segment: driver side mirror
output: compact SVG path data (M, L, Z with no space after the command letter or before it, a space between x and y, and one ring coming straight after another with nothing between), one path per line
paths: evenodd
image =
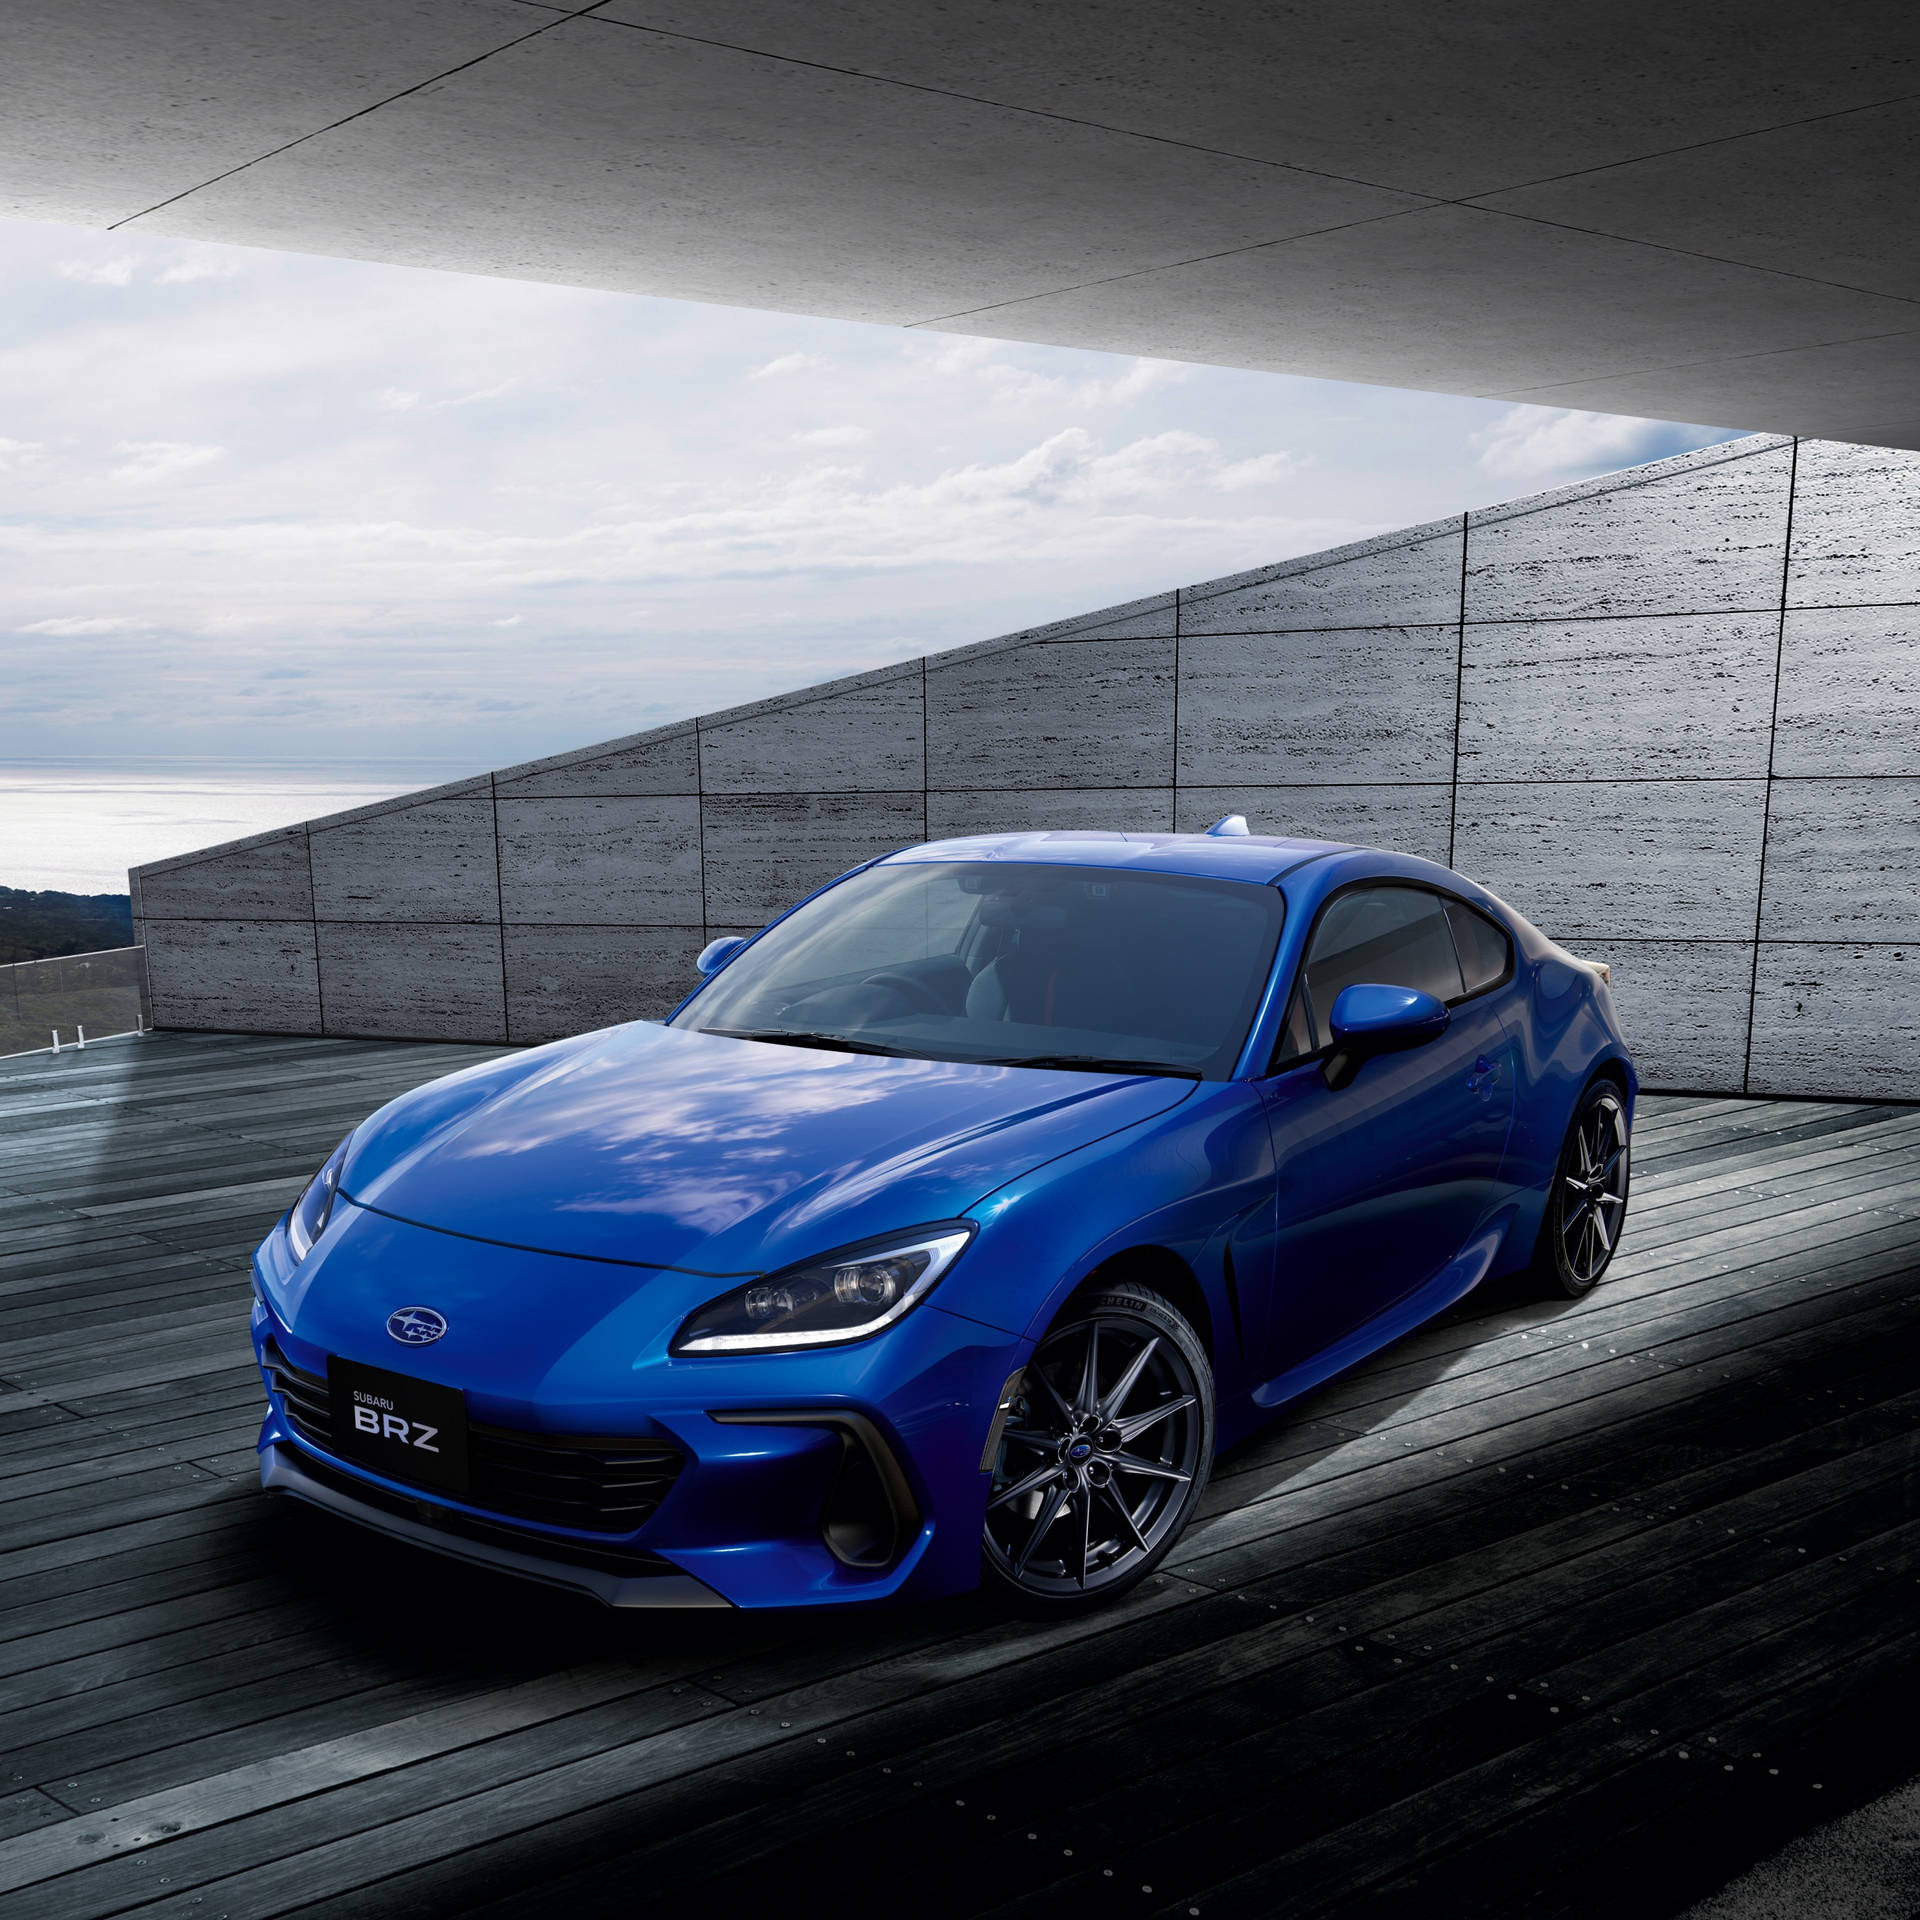
M744 936L724 936L709 943L700 951L695 961L696 971L705 979L710 978L724 967L748 942Z
M1428 1043L1444 1033L1451 1019L1448 1009L1438 998L1416 989L1362 982L1345 988L1335 1000L1329 1019L1333 1045L1321 1069L1328 1087L1336 1090L1350 1083L1366 1060L1378 1054L1410 1049Z

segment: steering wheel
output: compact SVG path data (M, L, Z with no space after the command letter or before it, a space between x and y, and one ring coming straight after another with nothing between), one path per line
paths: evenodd
M908 1000L915 1011L939 1014L949 1010L930 983L911 974L895 971L881 971L865 977L861 984L866 986L883 987L898 993Z

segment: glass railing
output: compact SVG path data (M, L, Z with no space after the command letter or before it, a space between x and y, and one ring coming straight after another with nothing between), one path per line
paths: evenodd
M36 1052L55 1052L140 1033L149 1025L144 946L133 947L0 965L0 1057Z

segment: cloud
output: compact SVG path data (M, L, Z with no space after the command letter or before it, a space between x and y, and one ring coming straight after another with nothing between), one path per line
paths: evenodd
M133 456L110 472L111 479L127 484L144 485L177 478L219 459L224 451L223 447L171 441L123 441L116 444L114 452Z
M137 262L133 256L122 256L106 261L67 260L56 264L54 271L62 277L94 285L125 287L132 283Z
M0 222L0 298L13 291L0 374L0 568L7 580L6 701L0 703L0 754L255 754L266 719L292 718L303 757L448 756L469 767L497 765L1357 538L1571 475L1490 484L1495 462L1601 462L1721 437L1702 431L1127 357L142 237L137 245L46 225ZM46 299L61 261L122 291Z
M372 395L373 406L383 411L398 412L433 412L480 403L500 397L514 388L519 382L511 377L490 386L437 400L428 400L417 390L394 387L381 388Z
M213 256L198 256L175 262L156 275L156 285L175 285L240 277L244 271L238 262Z
M1627 466L1656 456L1670 445L1674 431L1667 423L1586 411L1518 404L1467 438L1481 469L1504 480L1534 481L1555 479Z
M1039 372L1001 354L1020 350L989 339L945 343L931 355L921 346L915 357L930 370L948 378L969 377L986 387L996 406L1086 412L1125 409L1161 389L1187 381L1196 370L1183 363L1140 357L1131 359L1112 375L1077 378Z
M822 356L803 352L792 352L777 357L751 370L746 377L751 380L768 379L824 367L828 364Z
M1284 484L1298 475L1299 463L1289 452L1275 451L1231 463L1221 468L1214 477L1213 485L1222 492L1239 492L1259 487Z
M18 629L21 633L60 637L83 637L149 631L152 623L124 618L73 616L48 618L28 624Z

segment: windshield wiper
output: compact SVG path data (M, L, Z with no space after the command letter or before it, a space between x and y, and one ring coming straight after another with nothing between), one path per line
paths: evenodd
M840 1035L801 1030L765 1029L742 1030L712 1027L700 1030L721 1037L890 1057L922 1057L908 1049L893 1047Z
M1205 1077L1199 1068L1155 1061L1058 1054L983 1059L977 1064L1039 1068L1047 1068L1121 1074L1155 1075L1188 1078L1198 1081Z

